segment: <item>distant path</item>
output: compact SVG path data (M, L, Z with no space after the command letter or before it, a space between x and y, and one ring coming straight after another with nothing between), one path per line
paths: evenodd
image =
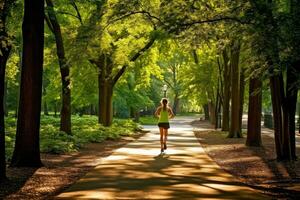
M159 134L157 126L144 126L151 132L131 143L117 150L110 156L102 160L101 164L68 189L55 198L57 199L157 199L240 199L256 199L268 199L250 188L243 186L239 183L229 174L225 172L208 157L194 136L193 129L189 124L196 117L176 117L172 122L169 136L168 149L165 154L160 154Z

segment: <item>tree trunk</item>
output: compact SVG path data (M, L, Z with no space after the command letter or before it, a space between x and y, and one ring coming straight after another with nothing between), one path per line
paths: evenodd
M220 102L219 87L220 87L219 84L219 80L218 83L217 94L216 98L215 111L214 109L215 113L214 111L215 124L215 128L216 130L219 126L219 114L218 116L219 112Z
M7 105L7 81L5 81L4 86L4 90L3 101L4 113L6 117L7 117L9 113Z
M243 67L241 68L240 77L240 107L239 124L239 128L241 135L242 133L243 112L244 101L245 79L245 68Z
M233 44L231 51L231 66L232 74L231 83L232 87L231 94L232 101L231 110L231 119L230 130L228 136L230 138L236 137L238 138L242 137L242 135L240 131L240 124L239 126L240 120L240 111L241 107L240 102L240 80L239 63L240 45L239 41L235 41Z
M135 116L135 112L136 112L134 108L132 107L130 107L130 118L134 118Z
M43 103L43 108L44 106L43 111L44 111L44 115L48 116L49 114L48 109L48 105L46 100L44 98ZM43 96L47 95L46 94L46 89L44 85L43 86Z
M212 125L213 123L213 126L216 122L215 113L215 106L213 102L209 102L208 105L209 114L209 118Z
M93 104L90 104L90 110L89 114L91 115L95 115L95 108Z
M48 105L45 99L44 102L44 115L49 116L48 107Z
M249 146L261 146L262 142L261 141L261 122L262 102L262 81L258 78L255 77L250 79L249 92L249 102L248 113L247 132L247 136L246 145Z
M134 118L134 122L137 122L138 124L140 117L140 113L141 112L137 111L136 110Z
M65 56L65 53L63 41L60 25L59 24L54 10L54 6L52 0L46 0L48 13L48 20L46 20L50 29L54 34L56 42L57 54L59 62L61 76L62 88L62 103L60 117L61 117L60 126L60 130L66 132L67 134L71 134L71 98L70 81L69 70L70 72L70 67Z
M299 57L300 51L300 23L299 19L300 9L300 0L290 0L290 11L291 11L290 15L292 18L292 26L289 27L292 40L292 59L293 61L291 66L287 70L287 83L286 87L287 95L287 102L289 114L289 129L291 146L291 150L292 158L294 159L298 158L296 156L295 132L295 118L297 99L297 94L300 87L300 76L299 78L300 70L300 61ZM300 118L297 119L300 124ZM299 127L299 133L300 131L300 126ZM298 117L299 117L299 112Z
M6 164L5 145L5 123L4 119L5 115L4 105L5 83L5 71L6 65L9 55L11 49L11 45L7 48L0 48L0 50L2 53L2 55L0 55L0 182L6 179ZM6 32L2 33L0 31L1 35L5 34L6 36Z
M229 60L226 49L223 51L224 68L223 76L224 84L224 93L223 101L222 120L222 131L229 131L229 123L230 105L230 95L231 81L230 83L231 75L231 71L229 65Z
M279 160L290 160L291 158L291 152L290 139L288 125L288 115L284 94L284 87L282 74L278 74L280 75L272 75L270 78L270 84L272 100L273 113L274 123L274 129L275 139L277 158Z
M12 158L11 166L18 167L39 167L42 165L40 157L39 140L41 104L42 90L43 60L44 36L44 1L40 0L25 0L23 27L23 49L21 78L19 110L16 136L15 147Z
M203 105L203 107L205 118L203 119L208 120L209 120L210 116L209 118L209 108L208 104L204 104L206 105Z
M113 116L112 103L113 87L110 81L106 80L99 80L99 123L104 125L105 126L110 126L112 123Z
M176 93L174 97L173 111L175 115L176 114L177 114L179 110L179 101L180 101L178 97L179 95Z
M299 74L299 70L297 70L300 64L300 61L298 61L293 64L293 65L288 67L287 70L287 80L286 89L287 103L288 111L289 125L288 123L289 128L289 132L291 147L291 153L292 159L296 159L296 149L295 126L296 128L295 119L296 111L298 87L297 83Z

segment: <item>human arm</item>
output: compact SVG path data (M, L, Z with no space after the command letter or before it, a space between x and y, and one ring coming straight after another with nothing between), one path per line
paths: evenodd
M175 115L170 107L168 110L169 115L169 119L171 119L175 117Z
M160 114L161 110L161 107L158 107L154 114L154 116L158 118Z

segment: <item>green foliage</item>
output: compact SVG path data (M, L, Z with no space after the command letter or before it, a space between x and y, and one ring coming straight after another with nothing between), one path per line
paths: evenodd
M155 117L153 116L143 116L142 118L141 116L139 120L142 125L156 125L158 121L159 120Z
M115 140L119 139L123 136L133 136L136 131L140 130L139 125L131 120L115 119L111 127L104 127L98 124L96 116L84 116L80 117L76 116L72 116L73 128L73 135L68 135L63 132L59 131L59 119L51 116L42 116L41 122L40 145L41 152L46 153L52 153L57 154L78 151L84 144L92 142L95 143L99 143L108 140ZM12 117L8 117L6 120L7 133L6 134L6 151L7 159L11 158L13 151L14 142L15 136L15 132L16 120Z

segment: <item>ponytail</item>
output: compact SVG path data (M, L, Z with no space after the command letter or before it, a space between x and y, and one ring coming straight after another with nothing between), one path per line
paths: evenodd
M168 100L165 98L163 98L161 102L164 112L167 108Z

